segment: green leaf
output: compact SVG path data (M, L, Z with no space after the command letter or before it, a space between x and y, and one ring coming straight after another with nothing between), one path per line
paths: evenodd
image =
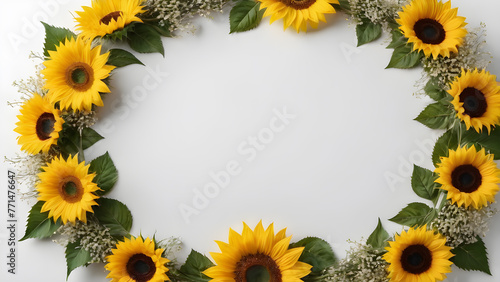
M143 24L136 24L134 30L127 35L128 39L128 43L132 49L140 53L153 53L158 52L164 56L164 49L160 33L153 27L149 25Z
M431 78L427 83L425 87L424 88L425 93L431 98L436 101L440 101L444 99L449 99L447 98L451 97L444 89L439 86L437 78Z
M107 151L105 154L91 161L90 165L89 172L95 172L96 176L94 177L93 182L96 183L101 190L96 191L96 194L100 196L107 194L115 185L118 179L118 172L111 158L110 157Z
M448 157L449 153L449 149L456 150L458 146L458 133L456 128L452 128L446 132L439 138L438 139L434 147L432 155L432 159L435 166L437 167L437 165L440 161L440 157Z
M422 203L418 203L414 202L416 203L411 203L406 207L401 210L396 216L389 220L402 225L411 227L416 226L421 226L428 223L437 217L437 213L436 209L430 207Z
M70 155L75 156L79 151L79 147L81 146L83 150L87 149L93 145L104 138L94 130L90 128L84 128L82 131L82 137L76 128L69 125L65 123L57 141L57 144L61 151L64 158L66 158ZM81 144L79 143L81 138Z
M337 4L330 4L336 9L343 10L347 12L350 12L351 9L350 4L348 0L338 0L339 3Z
M458 135L461 131L461 142L460 147L465 145L470 146L474 145L478 151L479 150L484 147L489 153L494 154L494 159L496 160L500 159L500 128L493 128L489 135L486 129L482 133L478 133L472 128L466 131L464 123L457 123L457 125L442 135L435 144L432 156L433 162L436 166L440 161L440 157L448 157L449 149L456 150L459 145Z
M403 69L412 68L420 65L423 56L421 52L413 51L412 46L409 44L397 47L396 47L392 55L390 62L386 68L398 68Z
M104 138L94 130L90 128L84 128L82 131L82 147L84 150L87 149L96 143Z
M144 65L141 61L136 58L133 54L125 50L121 49L111 49L110 51L110 55L108 59L108 64L111 65L118 67L122 67L133 64L139 64Z
M438 102L436 102L427 106L415 119L417 121L423 124L432 129L448 129L453 122L454 122L455 112L448 106Z
M184 278L185 278L189 281L198 282L206 282L212 279L202 273L202 272L215 265L207 257L192 249L184 265L180 266L180 272Z
M101 224L108 228L111 235L117 238L123 238L124 236L128 236L132 225L132 215L129 209L122 203L118 201L113 199L104 198L100 198L96 200L99 206L94 207L94 213L97 218Z
M475 145L476 149L485 148L489 153L494 154L494 159L496 160L500 159L500 127L495 127L497 128L492 129L490 134L485 128L482 133L477 133L472 127L468 130L463 130L462 140L462 144L467 144L467 143Z
M164 25L160 25L159 21L157 21L152 23L148 22L147 24L154 28L161 36L167 37L171 37L170 24L165 23Z
M45 57L49 57L50 55L48 51L56 51L56 47L60 45L60 43L65 41L65 39L77 38L76 37L76 35L68 29L64 28L55 27L43 22L40 22L44 25L46 34L45 37L44 50L44 55Z
M387 243L387 239L390 237L386 230L383 227L379 217L377 226L375 229L368 238L367 240L367 244L372 246L372 247L377 249L385 247Z
M436 185L434 181L436 179L436 175L433 171L414 165L414 168L411 181L412 188L415 193L419 196L425 199L430 200L435 204L438 200L439 192L436 188L435 190Z
M107 34L103 36L104 41L105 40L116 41L120 41L128 37L128 34L132 32L135 28L136 24L142 24L137 22L132 22L132 23L125 25L125 27L121 29L116 30L110 34Z
M356 33L358 42L357 46L361 46L362 45L373 41L379 38L382 34L382 25L380 24L376 24L370 21L365 21L361 24L356 26Z
M405 46L407 43L407 39L398 28L395 28L391 31L392 39L391 43L385 48L390 49L396 49L396 48Z
M67 273L67 278L68 278L71 272L78 267L82 266L86 266L91 262L92 258L89 251L87 251L80 246L80 242L79 240L77 241L72 243L68 243L66 249Z
M260 10L260 2L251 0L244 0L239 2L231 9L230 14L230 33L247 31L257 27L260 23L264 14L264 10Z
M80 139L80 135L77 129L73 127L68 124L64 123L61 132L59 133L59 137L57 141L57 144L61 151L64 158L66 158L70 155L76 155L79 151Z
M456 266L464 270L474 270L483 272L487 274L491 275L488 260L486 248L484 243L480 237L477 237L478 242L471 244L462 244L456 247L451 250L455 256L450 259Z
M23 238L19 241L23 241L30 238L44 238L51 237L54 233L61 225L60 219L54 223L53 219L48 217L48 212L41 213L41 208L45 202L39 201L32 207L29 213L25 234Z
M335 264L336 260L335 256L331 247L326 241L319 238L313 237L308 237L290 245L290 248L301 247L305 247L299 259L301 261L309 264L313 266L311 276L319 275L326 269Z

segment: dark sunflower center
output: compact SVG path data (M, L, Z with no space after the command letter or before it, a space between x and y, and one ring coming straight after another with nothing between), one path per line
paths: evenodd
M51 113L43 113L38 119L36 125L36 133L39 139L43 141L49 139L51 134L54 130L55 118L53 114Z
M66 81L69 86L78 91L86 91L92 86L94 78L94 73L92 67L85 63L80 62L76 62L69 66L66 70Z
M66 176L61 182L59 189L59 193L60 195L66 202L73 203L80 201L83 195L84 190L80 180L77 177L73 176Z
M235 282L282 282L282 277L281 272L277 264L270 256L263 254L253 254L242 257L236 265L235 272Z
M73 70L71 74L71 78L74 83L79 84L83 84L87 82L88 78L88 76L84 68L78 68L74 70Z
M71 182L68 182L63 185L64 192L67 195L73 196L77 194L78 190L77 185L75 183Z
M131 278L139 282L145 282L150 280L154 275L156 271L156 267L155 264L150 257L144 254L140 253L141 254L135 254L129 258L126 267L127 272Z
M298 10L306 9L313 5L316 1L317 0L278 0L287 6L295 9Z
M472 193L478 189L482 182L482 177L480 171L475 167L471 165L463 165L456 167L453 171L451 176L452 180L452 185L456 188L462 192L467 193Z
M102 18L100 20L100 24L104 24L107 25L114 19L116 21L121 17L122 13L121 11L115 11L108 14Z
M266 282L270 281L270 276L269 272L266 267L265 267L261 265L254 265L247 269L246 276L246 281L257 282Z
M401 263L404 270L410 273L414 274L418 274L422 273L426 271L430 268L432 261L432 255L429 249L423 245L409 245L403 252L401 256Z
M431 44L435 45L439 44L444 41L445 37L446 37L446 33L442 25L438 21L431 19L421 19L416 22L414 26L414 30L418 38L423 42L427 44Z
M479 90L475 88L471 87L467 87L461 92L459 101L463 103L464 113L468 115L472 118L481 117L486 111L487 107L487 103L484 94Z

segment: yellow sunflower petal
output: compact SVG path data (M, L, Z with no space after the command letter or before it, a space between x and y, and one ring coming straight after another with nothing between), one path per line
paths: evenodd
M496 80L496 76L489 73L489 72L476 70L470 71L462 70L461 74L451 83L449 93L453 98L452 103L457 113L457 117L465 123L467 129L473 127L477 132L481 133L483 128L486 127L489 133L494 126L500 123L500 86Z
M283 19L283 25L285 30L291 26L298 32L307 30L307 22L314 28L317 28L319 20L326 22L325 14L332 14L336 12L331 4L338 4L338 0L304 0L300 1L294 0L257 0L261 2L260 9L266 9L264 13L264 17L271 16L270 21L271 25L275 20Z
M61 157L56 157L46 166L41 168L44 171L38 174L40 180L36 186L39 195L38 200L44 202L42 208L42 212L49 211L49 217L53 217L55 222L60 218L65 225L68 221L74 223L78 219L86 223L86 212L93 212L92 206L97 205L95 199L100 198L93 193L100 188L92 181L96 173L88 174L89 165L78 162L78 158L75 154L74 158L70 156L66 161Z
M291 237L286 237L284 229L275 235L272 223L265 231L260 221L253 230L244 222L243 231L241 235L230 229L229 236L229 243L225 243L217 241L222 253L210 253L216 264L202 273L212 278L211 282L234 281L241 281L250 273L255 273L256 270L260 275L263 271L268 275L285 282L292 281L302 281L300 278L308 275L311 271L312 266L306 263L300 262L298 260L303 251L303 247L299 248L288 249Z
M156 249L153 241L148 238L144 240L140 237L135 238L133 237L130 239L124 237L124 241L118 243L112 251L112 255L110 255L106 258L108 262L105 267L109 272L106 278L112 278L111 282L130 281L138 281L162 282L169 279L166 273L169 269L165 266L169 261L169 260L161 256L164 250L160 248ZM133 264L134 268L126 267Z
M466 25L464 17L457 16L457 8L451 10L451 2L443 3L437 0L414 0L408 5L403 7L403 11L398 13L399 17L396 21L400 24L400 28L404 35L410 43L413 43L413 49L417 51L423 51L426 57L431 57L436 58L440 55L444 57L449 57L451 52L457 53L457 47L463 43L463 39L468 31L463 27Z
M426 225L418 228L411 228L407 231L403 231L400 235L395 235L395 240L389 242L389 247L385 247L388 252L382 256L389 264L388 268L390 281L413 281L417 282L424 281L440 281L446 278L445 274L452 272L450 267L452 263L449 259L454 256L451 252L451 248L445 245L446 240L441 234L435 234L433 230L427 231Z
M21 135L18 138L18 144L21 145L21 150L25 151L31 154L37 154L41 152L46 153L48 152L52 145L56 144L59 137L59 133L62 129L62 125L64 121L60 116L60 111L54 108L46 96L44 98L35 92L32 97L23 104L20 110L21 114L17 116L19 121L16 124L14 131Z
M103 104L100 93L109 92L109 89L103 81L115 67L104 65L108 58L109 53L100 55L100 46L91 49L91 41L85 41L81 36L76 39L72 38L57 46L56 51L49 51L50 58L44 62L46 68L41 72L46 80L45 88L48 89L48 97L53 104L59 102L61 109L71 109L79 111L92 111L92 105L102 106Z
M117 30L121 30L127 25L133 22L143 22L137 15L145 12L144 7L140 5L144 0L93 0L91 7L83 7L83 11L76 12L79 17L75 18L77 22L77 30L81 32L82 37L91 41L95 38L104 36L112 33Z
M440 188L447 191L447 199L458 206L472 207L479 209L495 201L495 196L499 189L498 184L500 181L500 171L493 159L493 155L486 155L484 148L477 152L475 146L471 146L470 148L460 147L456 150L449 150L449 157L442 157L435 171L439 176L436 182L442 185Z

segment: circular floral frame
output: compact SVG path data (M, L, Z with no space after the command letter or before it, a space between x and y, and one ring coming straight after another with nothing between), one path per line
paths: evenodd
M477 127L472 128L461 123L451 103L450 93L445 86L464 75L464 71L447 77L435 73L441 66L453 66L441 56L442 61L437 63L439 59L437 55L414 49L412 43L408 41L394 17L386 23L367 17L369 11L351 6L351 1L327 1L334 8L350 14L356 23L358 45L366 44L380 37L384 28L392 33L392 41L388 48L394 49L388 68L410 68L423 65L429 79L423 90L435 102L424 109L416 120L432 129L446 129L445 133L437 140L432 157L437 168L443 159L450 157L451 151L473 146L494 156L500 156L500 132L494 126L486 131L474 131ZM90 162L87 167L89 174L95 174L94 181L101 189L95 192L98 204L91 213L92 219L87 222L74 222L72 226L66 227L58 220L53 220L41 201L34 205L29 214L24 240L30 238L47 238L57 233L64 235L76 230L90 234L103 234L97 236L109 245L102 248L102 254L97 254L86 247L82 238L75 235L66 244L66 256L69 275L75 268L96 262L113 260L112 256L122 240L136 239L129 233L132 223L132 215L125 205L115 200L103 197L116 184L117 172L110 157L107 153ZM385 276L376 278L381 280L394 279L394 268L385 254L393 248L392 242L406 234L392 236L387 233L379 220L377 227L364 243L360 243L357 250L348 253L348 259L337 262L330 246L322 239L311 237L290 244L288 248L290 252L298 248L302 250L301 255L294 260L298 263L309 264L312 268L307 274L299 277L306 281L327 281L346 277L342 267L347 267L355 255L368 254L377 262L371 271L380 271ZM442 233L439 224L448 218L446 212L466 214L477 212L482 208L461 210L448 201L439 181L439 173L415 165L412 177L412 190L427 203L411 203L390 220L401 225L410 227L409 234L418 226L420 234L427 225L438 235ZM165 257L157 270L166 272L172 281L210 281L210 277L215 278L218 260L214 256L215 264L208 258L193 250L181 268L174 262L168 261L168 256L178 244L177 240L158 241L154 238L143 238L141 234L136 241L154 243L154 254ZM87 125L94 121L92 115L74 111L62 112L69 126L63 127L59 133L59 139L44 158L48 163L57 153L65 157L76 156L84 163L83 151L103 138ZM143 22L134 22L103 37L113 41L126 38L131 48L140 53L164 52L160 36L171 36L171 30L162 22L161 17L152 10L146 10L147 17L142 18ZM231 32L242 32L256 27L264 16L272 15L269 3L277 0L238 0L232 8L230 15ZM479 234L471 233L478 236L475 241L458 243L451 248L450 262L465 270L477 270L490 274L485 246ZM44 23L46 34L43 59L49 59L53 52L58 51L58 46L77 35L66 29L58 28ZM117 68L133 64L142 64L132 53L119 49L110 49L107 64ZM305 31L304 24L315 25L310 18L304 17L301 23L297 18L293 22L284 15L285 28L292 27L298 31ZM243 238L259 240L258 230L263 228L260 222L253 231L246 225L242 234ZM328 13L330 8L318 9L317 14ZM492 211L487 211L477 216L491 217ZM470 40L480 41L481 34L477 35ZM112 272L117 270L107 264L106 268ZM230 231L230 240L236 238ZM450 270L437 275L435 279L439 277ZM486 67L474 66L480 70ZM120 277L108 276L114 280ZM460 55L460 45L457 51Z

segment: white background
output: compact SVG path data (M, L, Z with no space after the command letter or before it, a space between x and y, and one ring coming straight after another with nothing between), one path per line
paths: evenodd
M111 94L105 96L105 106L99 110L100 123L94 128L107 138L86 152L87 161L109 151L120 173L119 182L109 196L127 204L134 216L133 234L165 238L179 235L185 244L179 260L184 260L191 247L205 254L219 250L213 240L227 241L229 227L241 232L243 220L253 227L262 219L265 225L275 221L276 229L286 228L295 241L307 236L319 236L330 242L339 258L344 257L348 239L359 240L372 232L379 216L389 233L401 231L401 227L388 221L406 204L419 200L410 189L411 162L432 169L430 149L440 132L429 130L412 119L431 101L415 94L420 88L414 85L421 77L421 70L384 70L392 52L384 47L389 43L387 38L356 49L355 26L346 21L344 15L328 16L328 24L305 34L297 34L292 30L282 31L282 21L270 26L267 19L255 30L241 34L228 35L228 13L209 19L196 20L196 33L163 40L166 57L157 54L137 55L148 66L130 66L114 72ZM53 0L49 1L22 0L3 3L3 14L0 19L1 93L1 154L12 158L19 150L13 130L18 110L7 106L5 101L15 101L19 97L11 82L34 75L34 64L28 57L30 51L41 52L44 34L40 19L56 26L74 27L72 11L81 10L80 5L89 5L90 1ZM17 275L7 275L6 188L0 195L0 281L65 281L66 268L63 247L46 240L30 240L19 243ZM478 27L481 21L487 24L487 50L494 56L489 71L500 73L500 21L496 12L500 6L496 0L455 0L452 5L459 8L459 14L466 17L470 28ZM238 162L241 171L194 215L187 222L180 211L181 204L191 205L196 193L213 181L209 174L222 171L231 160ZM453 268L448 281L500 281L500 224L498 215L491 220L491 230L485 240L489 253L492 276ZM251 160L247 138L268 133L269 124L275 115L274 109L281 111L285 108L295 116L282 131L276 132ZM74 270L68 281L106 281L103 264ZM27 213L34 201L18 201L17 210L19 221L17 237L22 238ZM6 174L11 165L2 162L0 171L3 187L7 187ZM392 185L385 179L387 175L398 176ZM151 73L162 72L157 81Z

